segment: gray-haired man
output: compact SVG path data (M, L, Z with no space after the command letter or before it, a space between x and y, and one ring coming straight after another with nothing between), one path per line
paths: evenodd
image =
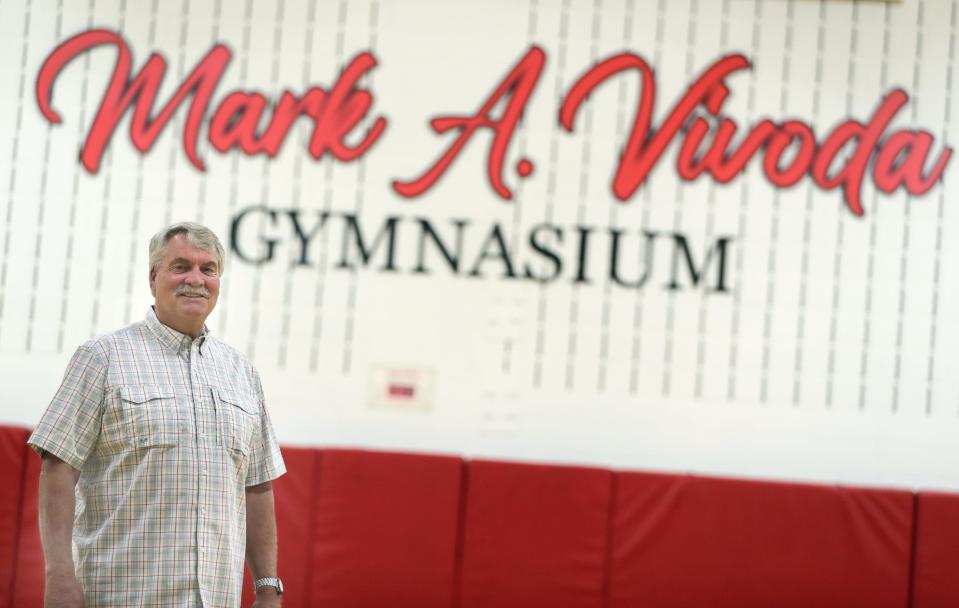
M40 482L40 528L46 562L45 606L162 607L239 605L244 555L259 586L254 607L279 606L282 583L276 578L276 532L271 481L286 472L265 407L259 375L245 356L211 336L204 323L216 304L223 267L224 250L214 232L198 224L179 223L160 231L150 242L150 287L156 301L144 320L82 344L71 359L62 384L27 443L44 456Z

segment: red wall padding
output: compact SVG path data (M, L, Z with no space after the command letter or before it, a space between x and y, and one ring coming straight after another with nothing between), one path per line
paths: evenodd
M719 608L797 608L820 607L907 608L913 499L911 493L903 492L632 473L618 474L610 588L610 608L675 608L709 606Z
M959 606L959 495L931 492L920 492L917 497L917 506L913 595L912 608L954 608Z
M298 608L311 606L309 583L312 569L311 511L316 499L315 492L316 469L315 464L320 455L318 450L307 448L285 448L281 449L288 473L273 482L278 540L278 575L284 582L287 589L283 599L284 608ZM245 569L242 606L250 606L253 600L252 583L249 571Z
M610 471L587 468L476 461L469 464L462 564L460 606L464 608L529 608L533 606L547 606L551 608L597 608L601 607L611 480Z
M4 489L0 494L0 604L12 605L11 601L17 562L16 558L21 505L22 487L25 479L24 470L25 442L29 433L24 429L7 427L0 427L0 486Z
M279 541L279 573L289 588L283 604L289 608L322 607L389 608L676 608L708 606L716 608L953 608L959 605L959 494L920 493L637 473L617 473L589 468L482 461L464 463L460 458L347 450L283 449L289 473L274 483ZM42 607L43 561L37 522L39 458L25 446L28 430L0 426L0 480L9 491L0 493L0 606ZM244 606L252 602L248 578L244 585Z
M39 530L38 507L38 497L39 477L42 460L34 451L25 445L27 435L24 435L25 475L22 498L23 504L19 523L18 556L13 592L13 606L20 608L39 607L43 606L44 574L44 562Z
M312 590L313 606L337 608L448 608L451 602L463 464L460 458L343 450L323 450L319 460L317 501L313 510L313 561Z

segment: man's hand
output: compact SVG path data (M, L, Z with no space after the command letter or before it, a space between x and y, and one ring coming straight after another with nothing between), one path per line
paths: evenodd
M85 604L82 589L78 582L74 573L67 572L62 574L54 575L48 574L45 581L44 600L44 608L84 608Z
M281 596L277 594L275 589L272 587L262 587L257 593L252 608L281 608Z

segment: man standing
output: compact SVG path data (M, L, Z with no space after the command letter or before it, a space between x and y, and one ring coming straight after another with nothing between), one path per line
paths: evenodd
M225 251L213 231L196 223L179 223L162 230L150 241L150 285L155 301L144 320L81 345L70 362L61 385L28 442L43 458L39 492L40 528L46 564L46 607L239 607L244 555L257 585L255 608L279 607L282 584L276 576L276 531L271 481L286 472L267 412L258 373L245 356L211 336L204 323L216 304Z

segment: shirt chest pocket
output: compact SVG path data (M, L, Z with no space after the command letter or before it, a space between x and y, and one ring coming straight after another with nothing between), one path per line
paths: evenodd
M120 406L129 422L132 443L137 447L144 448L181 445L191 439L192 429L187 398L178 395L174 389L166 386L150 384L119 386Z
M259 422L259 401L250 393L231 389L219 388L214 388L213 392L215 400L217 424L220 444L229 449L248 455L251 449L255 432Z

